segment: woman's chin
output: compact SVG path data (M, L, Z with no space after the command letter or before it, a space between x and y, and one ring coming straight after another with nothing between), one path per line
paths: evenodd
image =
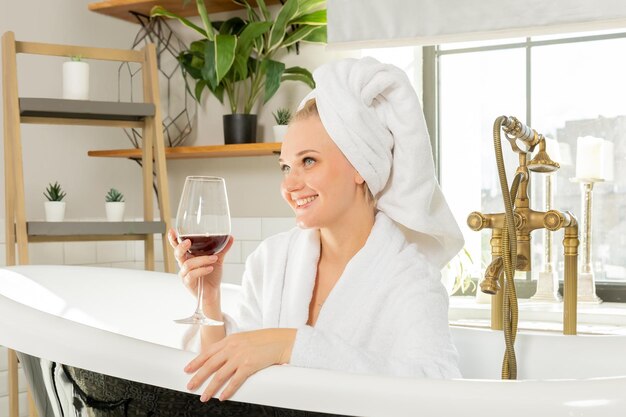
M308 218L306 217L308 216L296 216L296 224L299 228L304 229L319 228L319 226L317 222L312 221L312 219Z

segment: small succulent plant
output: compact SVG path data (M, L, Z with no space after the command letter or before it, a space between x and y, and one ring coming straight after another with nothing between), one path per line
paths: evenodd
M278 108L276 112L273 113L273 115L277 125L287 125L291 119L292 115L290 110L286 108Z
M105 197L105 201L108 202L123 202L124 198L123 194L114 188L111 188L108 192Z
M75 56L71 56L71 61L77 62L81 62L82 60L82 55L73 55Z
M53 184L49 183L43 195L50 201L54 201L58 202L62 201L66 194L62 189L60 183L56 182Z

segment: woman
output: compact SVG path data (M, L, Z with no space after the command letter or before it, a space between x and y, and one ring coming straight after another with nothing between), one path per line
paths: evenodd
M176 234L170 230L169 237L181 269L179 275L194 294L199 279L204 279L204 312L211 318L225 321L225 326L201 328L201 353L184 370L194 374L187 387L192 391L213 375L200 400L205 402L225 386L219 400L228 399L251 374L276 363L366 373L435 378L460 377L447 323L447 295L440 282L440 268L462 248L463 239L435 179L429 139L417 97L403 71L367 58L359 60L347 59L322 66L313 74L317 85L291 123L278 160L284 176L281 186L282 196L295 212L298 227L265 240L248 258L242 284L243 292L238 311L222 313L219 289L223 259L232 244L232 237L224 251L216 256L191 257L186 252L191 242L176 243Z

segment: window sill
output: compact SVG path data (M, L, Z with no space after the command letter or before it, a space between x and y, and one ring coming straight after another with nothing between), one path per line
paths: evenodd
M578 303L578 334L611 334L626 335L626 303L605 302L600 304ZM519 307L519 318L518 329L523 330L562 332L563 308L563 303L552 303L532 301L527 299L522 299L518 301ZM490 328L491 303L477 303L474 296L456 296L450 298L449 320L451 325L469 327Z

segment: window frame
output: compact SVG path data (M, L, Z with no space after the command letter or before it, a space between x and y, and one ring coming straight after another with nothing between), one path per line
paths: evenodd
M626 31L617 33L612 33L581 35L574 35L561 38L537 40L529 36L523 41L481 46L441 49L437 46L426 46L422 48L423 64L423 109L427 127L431 141L436 176L440 180L441 153L440 148L440 93L439 57L447 55L491 51L496 50L525 48L525 76L526 107L525 122L532 127L531 111L532 95L531 87L532 83L532 72L531 68L532 48L549 45L558 45L605 40L626 38ZM604 302L626 302L626 282L601 281L596 283L596 293ZM531 274L527 272L525 280L515 280L519 298L528 298L536 292L536 281L531 279ZM563 280L559 281L559 291L562 295ZM467 294L453 294L455 295L469 295Z

